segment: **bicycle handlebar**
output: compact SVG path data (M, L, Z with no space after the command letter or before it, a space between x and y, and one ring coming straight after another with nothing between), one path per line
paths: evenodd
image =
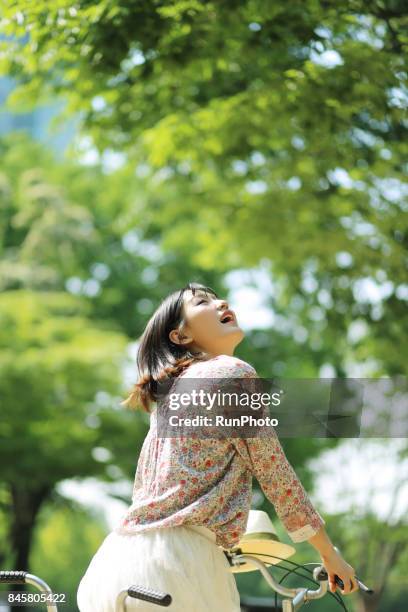
M169 606L172 601L172 598L170 594L157 591L154 590L136 586L131 586L128 590L128 594L130 597L139 599L160 605L165 607Z
M356 579L360 589L368 594L372 594L374 593L373 589L371 589L359 580L357 576L355 576ZM324 580L328 579L328 575L326 570L323 566L320 572L317 579L320 580ZM344 590L344 584L342 580L336 575L335 576L335 581L338 586L343 590Z
M315 590L307 589L303 587L293 588L284 587L283 585L277 582L273 576L268 570L264 562L252 555L248 554L237 554L230 557L230 562L234 565L239 565L243 562L249 561L251 563L260 571L264 578L271 588L281 595L295 600L300 599L306 600L317 599L322 597L326 594L328 585L327 578L321 578L319 588ZM320 567L315 569L313 574L316 580L317 573L316 570L323 569Z
M25 571L14 571L12 570L8 571L2 570L0 573L0 583L5 584L25 584L26 580L27 572Z
M320 583L319 588L314 590L306 588L289 588L285 587L276 581L272 574L268 570L264 562L255 556L250 554L235 551L231 554L226 552L226 555L231 565L240 565L247 562L251 563L259 570L266 581L272 589L284 597L290 598L282 601L283 610L292 612L299 609L305 603L311 600L321 599L328 592L328 574L326 568L322 565L315 567L313 571L313 578ZM366 593L372 594L374 591L361 582L356 576L360 589ZM344 590L344 583L336 574L335 579L336 583Z
M0 572L0 584L28 584L38 588L42 592L46 593L49 595L53 595L51 588L40 578L25 571L11 570L10 571L2 570ZM57 612L57 607L55 603L51 603L47 602L46 607L48 612Z
M166 607L172 603L172 598L170 594L136 585L132 585L127 589L122 590L118 595L116 601L116 608L117 612L120 612L125 609L124 604L126 597L131 597L135 599L138 599L161 606Z

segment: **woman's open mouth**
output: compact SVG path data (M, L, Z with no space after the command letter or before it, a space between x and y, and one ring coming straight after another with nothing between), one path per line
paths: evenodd
M220 320L221 323L224 324L233 323L235 324L236 322L234 314L233 315L232 311L226 311L222 316Z

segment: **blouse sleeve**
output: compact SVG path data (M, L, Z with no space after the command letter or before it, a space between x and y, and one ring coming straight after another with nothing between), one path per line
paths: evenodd
M258 481L265 495L274 506L277 514L293 542L301 542L307 540L317 533L325 522L312 504L305 490L286 456L273 427L268 427L268 437L261 436L254 438L233 437L231 440L245 464ZM252 378L259 378L253 367L238 359L239 363L231 363L221 376Z
M325 521L315 509L294 470L286 457L275 432L270 437L250 438L231 438L238 452L259 483L266 496L274 506L277 514L293 542L301 542L307 540L317 533Z

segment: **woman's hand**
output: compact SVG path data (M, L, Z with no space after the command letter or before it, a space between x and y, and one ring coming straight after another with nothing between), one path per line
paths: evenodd
M335 582L335 574L343 581L344 589L340 591L344 595L357 591L359 587L355 574L355 569L343 559L338 550L331 541L323 525L320 528L308 541L319 553L329 578L329 585L330 591L334 593L339 586Z
M337 550L333 547L332 551L320 556L329 578L329 585L330 591L334 593L338 587L341 591L341 595L347 595L356 591L359 590L358 582L355 576L355 571L353 567L346 562ZM335 581L335 574L343 581L344 587L342 591Z

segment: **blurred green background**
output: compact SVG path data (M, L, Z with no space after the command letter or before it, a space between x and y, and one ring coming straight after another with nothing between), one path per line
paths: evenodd
M93 554L131 500L134 471L148 424L148 416L124 410L119 403L134 380L137 340L161 299L190 280L206 283L228 299L247 335L235 354L251 363L263 377L388 377L407 373L407 145L407 14L401 1L366 2L231 0L227 2L106 0L3 1L0 31L0 565L4 569L24 569L43 577L55 591L68 593L66 612L76 611L76 588ZM301 438L281 440L287 455L326 521L329 534L362 579L377 591L371 599L355 593L344 601L352 612L404 611L408 595L407 439L351 440ZM236 577L241 594L270 595L256 571ZM291 541L255 482L253 507L268 510L283 541ZM297 546L296 562L319 561L314 550L306 543ZM312 605L318 611L339 609L329 597Z

